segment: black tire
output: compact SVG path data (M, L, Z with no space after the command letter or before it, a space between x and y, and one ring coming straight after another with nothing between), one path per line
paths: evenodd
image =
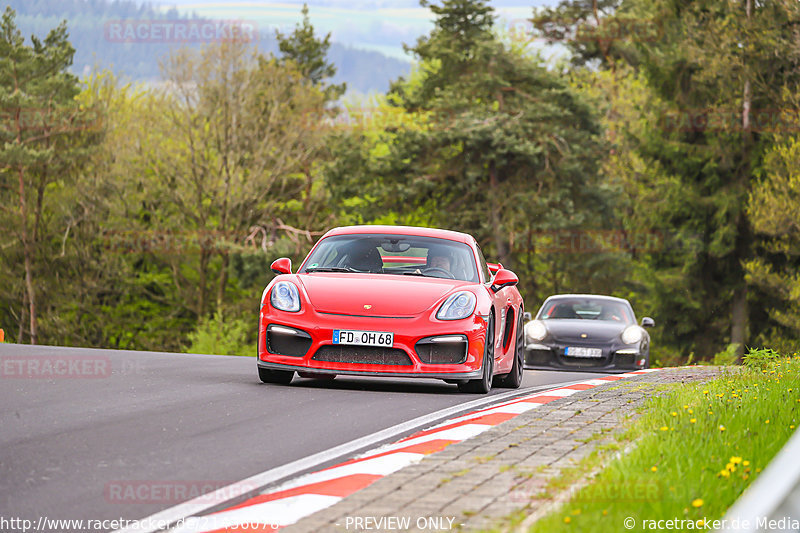
M294 371L287 371L275 370L259 367L258 368L258 374L260 379L263 383L284 384L289 384L292 380L294 376Z
M522 316L521 313L517 323L517 329L515 343L514 361L511 371L507 374L498 377L496 383L498 387L515 389L521 386L524 368L524 340Z
M482 365L482 377L477 379L458 384L459 391L467 393L482 394L488 393L491 389L493 379L494 361L494 351L493 347L494 341L494 316L492 315L489 320L487 327L486 339Z

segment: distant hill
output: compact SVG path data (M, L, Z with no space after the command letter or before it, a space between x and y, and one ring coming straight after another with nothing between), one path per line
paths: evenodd
M0 0L0 7L10 6L17 12L17 24L26 38L33 34L41 38L66 18L71 41L76 50L72 71L79 75L88 74L94 67L109 68L119 75L138 81L152 81L160 79L159 60L181 44L162 38L133 39L133 43L114 38L110 31L110 25L122 21L144 21L151 32L158 26L174 31L179 26L198 28L205 19L173 9L165 10L156 9L152 4L131 0ZM328 58L338 67L334 83L346 82L349 90L362 93L385 92L393 79L409 74L410 63L374 51L362 50L332 43ZM257 33L257 46L261 52L277 54L278 50L273 31L263 29ZM198 41L187 46L201 46Z

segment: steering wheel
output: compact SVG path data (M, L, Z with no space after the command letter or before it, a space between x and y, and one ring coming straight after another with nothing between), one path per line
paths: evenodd
M422 272L426 274L432 271L437 271L443 274L448 278L451 279L455 279L455 277L452 273L445 269L438 267L427 267L422 270Z

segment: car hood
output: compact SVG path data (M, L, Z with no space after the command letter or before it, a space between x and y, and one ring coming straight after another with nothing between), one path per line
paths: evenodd
M366 316L381 316L398 317L415 316L429 309L444 296L460 286L471 285L467 281L381 274L329 273L310 273L298 276L314 309L320 312Z
M617 338L628 325L624 323L608 321L598 321L578 319L549 319L543 321L551 337L557 341L575 341L583 343L604 342L609 342Z

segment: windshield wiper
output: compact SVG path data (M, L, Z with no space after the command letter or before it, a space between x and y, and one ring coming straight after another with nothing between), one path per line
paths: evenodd
M308 268L306 270L307 273L316 272L352 272L361 273L366 272L355 269L351 267L314 267Z

